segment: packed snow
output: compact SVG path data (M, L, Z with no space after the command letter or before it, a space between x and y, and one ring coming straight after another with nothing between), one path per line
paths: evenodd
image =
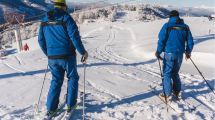
M158 33L162 26L168 19L157 20L150 22L130 21L131 14L127 14L123 21L109 22L102 21L91 23L80 24L80 29L83 42L90 55L87 63L86 82L86 118L90 120L177 120L198 120L202 119L209 120L215 120L215 96L206 84L192 64L189 60L184 60L180 75L183 83L182 90L182 94L183 102L171 102L170 105L176 110L170 109L167 113L166 106L159 98L156 93L162 91L161 81L158 64L154 54L157 45ZM35 114L35 107L37 103L47 64L47 59L39 48L37 41L37 36L22 42L29 44L30 51L17 54L15 49L10 49L10 53L15 53L0 59L0 89L1 93L0 102L0 120L21 120L42 119L40 116ZM192 17L190 18L184 18L185 22L189 25L195 39L195 47L192 56L193 59L205 76L212 88L215 86L215 37L214 22L208 21L208 19L203 17ZM49 71L45 83L40 109L45 112L45 104L48 90L51 79L51 75ZM83 92L83 75L84 67L80 61L80 57L78 54L78 69L80 77L79 86L79 92ZM82 105L79 105L72 118L75 120L82 120ZM62 88L61 101L62 102L66 89L66 78ZM81 97L79 102L82 102ZM56 120L60 119L58 116Z

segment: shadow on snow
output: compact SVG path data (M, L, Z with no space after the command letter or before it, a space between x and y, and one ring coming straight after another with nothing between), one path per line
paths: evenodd
M126 64L119 64L107 62L105 63L92 63L87 65L87 67L103 66L113 65L124 66L136 66L145 64L149 64L155 62L156 60L157 59L153 59L148 61L136 63ZM23 76L32 75L45 73L46 69L42 69L42 70L31 71L23 73L19 72L7 74L3 74L2 76L0 73L0 80L3 79L14 77L19 76ZM78 67L82 68L84 66L82 65L78 65Z
M215 34L209 34L211 35L200 36L195 38L194 41L195 45L196 45L209 40L215 40Z

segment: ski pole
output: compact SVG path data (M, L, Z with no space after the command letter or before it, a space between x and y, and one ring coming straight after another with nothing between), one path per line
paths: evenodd
M86 75L86 62L83 63L84 67L84 86L83 99L83 120L85 120L85 89Z
M190 57L190 59L192 63L195 67L203 79L206 83L207 85L213 93L215 96L215 93L213 89L205 78L202 73L192 59Z
M161 80L162 78L162 84L163 82L163 74L161 65L160 60L163 60L161 57L156 59L158 59L158 60L160 72ZM168 113L168 106L167 97L164 92L165 100L165 102L167 110ZM164 90L164 85L163 88Z
M46 68L43 82L42 86L39 97L37 107L37 112L39 112L39 106L41 98L41 97L43 90L44 85L46 78L48 70L48 66L47 64L47 68Z
M160 75L163 82L163 75L161 65L159 57L158 60L160 72Z
M84 69L84 86L83 99L82 97L83 101L83 112L82 119L85 120L85 89L86 75L86 58L83 57L85 56L82 56L81 61L83 63Z

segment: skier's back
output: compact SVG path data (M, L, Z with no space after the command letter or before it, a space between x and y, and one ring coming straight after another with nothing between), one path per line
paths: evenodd
M168 22L163 26L159 34L159 38L157 50L155 54L158 59L161 58L160 55L163 51L164 52L163 71L164 78L163 79L163 96L168 97L171 95L172 91L177 97L181 90L181 81L179 76L179 72L182 62L184 53L186 54L186 58L188 59L190 58L194 43L193 42L193 38L191 32L189 28L179 16L179 15L178 11L174 10L170 12L170 18Z
M67 73L68 82L67 99L67 105L69 109L76 105L77 101L78 87L78 82L79 78L77 70L76 53L76 49L84 58L82 62L85 62L88 56L88 54L83 45L81 41L81 38L79 34L78 28L75 22L72 18L66 11L67 6L65 0L54 0L54 7L56 8L46 13L48 14L42 19L42 21L39 33L38 41L43 52L48 58L48 63L52 76L51 86L50 87L47 100L47 115L51 115L57 110L59 102L59 98L61 90L61 87L63 83L65 72Z

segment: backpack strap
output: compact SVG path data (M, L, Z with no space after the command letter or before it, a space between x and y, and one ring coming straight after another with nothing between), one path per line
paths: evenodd
M41 22L41 25L42 27L47 26L52 26L59 25L66 26L65 23L66 22L60 21L48 21L46 22Z
M167 41L169 36L169 35L172 30L177 30L186 31L186 40L185 40L187 44L188 40L189 28L188 27L176 26L169 26L167 29Z
M168 26L168 31L175 30L182 30L186 31L188 29L186 27L176 26L170 26L169 28Z

